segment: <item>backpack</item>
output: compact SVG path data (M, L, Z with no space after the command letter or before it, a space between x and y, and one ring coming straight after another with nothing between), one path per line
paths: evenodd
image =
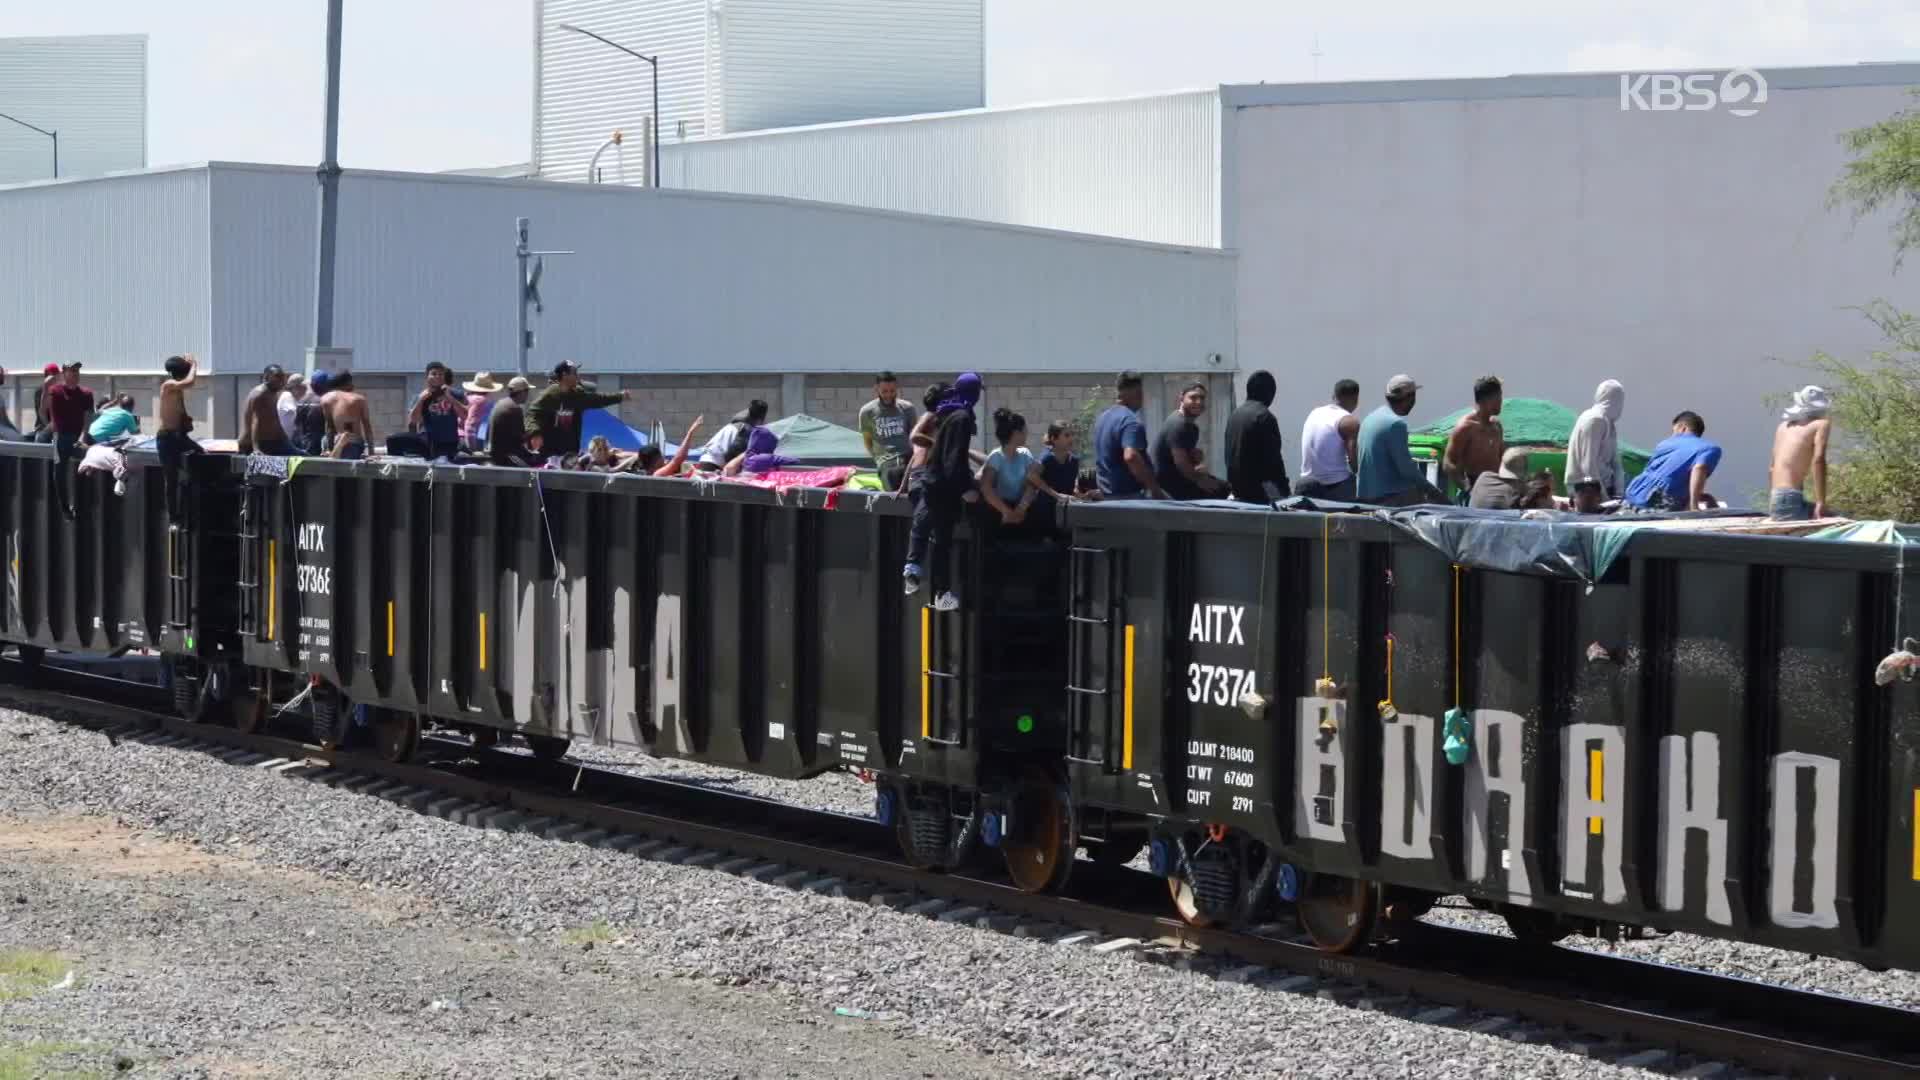
M973 483L974 475L970 451L975 431L972 410L960 409L939 420L925 468L926 480L935 491L949 495L960 493Z

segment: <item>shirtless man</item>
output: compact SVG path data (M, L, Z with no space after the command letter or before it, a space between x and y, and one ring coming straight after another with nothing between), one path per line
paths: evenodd
M163 468L163 485L168 516L171 523L180 521L178 499L179 468L188 456L201 452L201 448L190 436L194 424L187 407L185 392L197 383L197 361L193 354L169 357L163 365L167 375L159 390L159 423L154 446Z
M1782 421L1776 429L1770 471L1770 518L1780 521L1817 519L1827 517L1827 450L1831 428L1829 395L1820 387L1808 386L1794 394L1792 405L1784 411ZM1813 481L1813 502L1809 503L1802 489L1810 474Z
M1503 402L1502 384L1497 377L1488 375L1476 380L1473 387L1475 407L1459 420L1449 435L1442 460L1446 471L1462 494L1470 492L1474 481L1482 473L1499 469L1504 450L1504 434L1499 417Z
M332 376L331 389L322 399L321 403L329 428L335 435L331 457L347 460L358 460L371 456L374 434L365 397L355 391L350 371L341 371Z
M243 406L243 425L237 448L242 453L259 453L279 457L291 456L294 452L280 421L278 407L279 398L287 383L287 373L278 365L269 365L263 371L262 382L251 390Z

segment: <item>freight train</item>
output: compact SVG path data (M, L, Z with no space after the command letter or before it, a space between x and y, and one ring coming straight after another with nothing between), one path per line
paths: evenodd
M0 532L7 544L0 638L30 662L47 651L162 653L181 712L253 729L284 713L326 744L360 737L403 759L426 724L463 728L484 743L515 734L548 757L581 740L791 779L856 768L876 777L879 811L915 864L950 869L995 849L1022 890L1060 889L1082 848L1098 863L1148 859L1181 916L1198 924L1265 918L1284 904L1323 948L1350 950L1458 894L1542 943L1586 927L1651 926L1852 959L1869 966L1920 969L1920 870L1920 700L1913 685L1874 677L1920 610L1901 547L1455 514L1320 512L1226 504L1078 503L1051 534L964 525L953 547L961 609L937 612L899 586L910 509L887 494L379 460L360 462L205 455L191 460L181 521L169 521L157 459L133 450L121 495L106 478L81 477L73 520L54 502L51 447L0 443Z

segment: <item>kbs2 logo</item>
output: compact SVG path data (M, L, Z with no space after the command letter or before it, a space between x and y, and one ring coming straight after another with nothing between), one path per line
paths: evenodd
M1735 68L1720 76L1704 73L1683 75L1668 73L1620 74L1619 106L1621 111L1707 111L1720 107L1736 117L1754 116L1768 99L1768 85L1763 76L1749 68Z

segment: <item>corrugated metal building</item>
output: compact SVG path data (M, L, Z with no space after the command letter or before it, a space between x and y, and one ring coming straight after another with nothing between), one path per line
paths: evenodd
M658 60L661 143L737 131L980 106L984 99L983 0L725 0L535 0L534 168L551 179L584 180L593 153L618 129L634 140L602 163L607 178L645 184L644 124L654 107L650 64L563 26L578 27Z
M1651 446L1681 408L1700 410L1727 451L1720 495L1744 499L1763 486L1774 416L1765 399L1807 378L1793 363L1819 349L1864 356L1873 331L1851 308L1880 296L1903 303L1883 222L1855 223L1827 206L1827 190L1845 164L1839 134L1909 107L1920 64L1870 64L1763 71L1770 93L1753 115L1623 107L1619 74L1245 86L1127 101L977 111L737 135L664 149L667 185L817 199L1233 250L1237 253L1239 374L1268 367L1280 378L1279 412L1292 426L1344 376L1359 379L1372 395L1392 373L1407 370L1429 385L1416 422L1469 405L1471 380L1489 371L1506 377L1511 393L1586 405L1599 379L1617 377L1629 386L1628 439Z
M59 176L78 177L146 167L146 35L100 35L65 37L0 38L0 112L58 135ZM19 124L0 119L0 184L54 177L54 139Z
M927 116L890 118L718 137L662 146L663 186L802 198L1193 246L1220 246L1220 94L1210 90L1119 100L966 111Z
M439 175L349 172L341 179L335 341L356 349L355 370L375 393L381 426L391 431L426 361L439 359L462 371L511 371L516 359L515 217L530 217L536 247L576 252L548 259L532 367L580 359L606 384L635 390L628 419L682 424L701 412L716 421L759 395L784 412L813 411L845 424L870 391L872 372L893 368L910 387L969 368L990 374L989 406L1011 402L1039 423L1073 411L1120 367L1157 373L1153 391L1197 376L1219 383L1223 401L1233 363L1233 257L1218 252L759 197ZM268 363L297 366L310 339L315 225L314 177L308 169L218 163L83 181L33 184L0 191L0 280L19 284L0 292L0 365L21 374L53 359L82 358L91 372L125 372L146 398L165 354L196 351L219 377L209 413L217 430L230 431L235 387Z

